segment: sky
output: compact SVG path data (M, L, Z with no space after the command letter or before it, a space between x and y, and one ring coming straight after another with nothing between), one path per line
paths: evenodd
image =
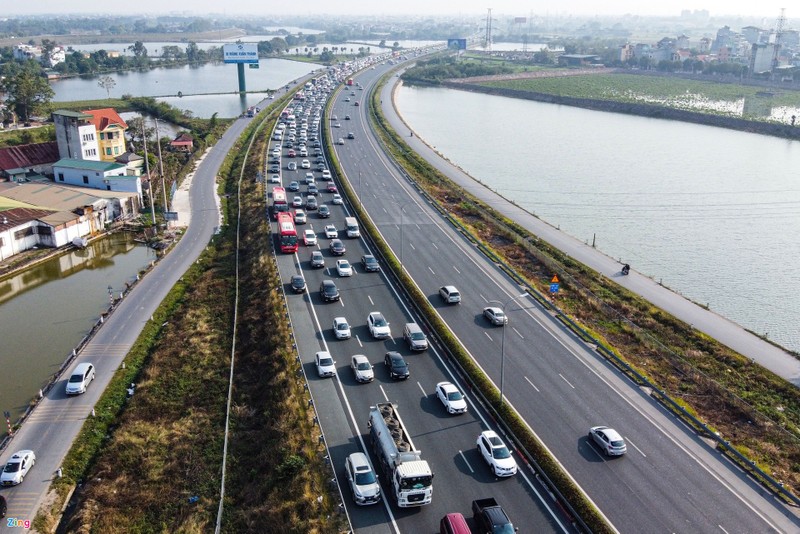
M527 3L516 0L460 0L455 2L422 0L396 0L392 1L358 0L333 1L329 0L305 0L299 4L274 0L239 0L232 2L213 0L191 0L192 11L175 10L177 3L160 0L138 0L134 2L124 2L116 4L119 14L172 14L201 16L211 13L223 13L230 16L251 13L255 15L355 15L378 14L391 15L406 14L427 15L486 14L488 8L492 8L494 15L526 16L551 14L598 15L615 15L630 14L646 16L679 16L682 10L708 10L712 16L740 15L775 19L779 16L781 7L787 7L786 0L747 1L713 0L684 0L680 3L633 0L614 0L600 7L598 0L561 0L550 5L543 2ZM76 13L84 14L95 13L100 2L93 0L37 0L26 2L13 2L9 0L0 0L4 12L1 16ZM787 8L786 17L798 17L799 7L794 14Z

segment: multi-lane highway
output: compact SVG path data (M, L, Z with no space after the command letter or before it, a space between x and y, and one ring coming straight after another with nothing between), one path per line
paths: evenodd
M768 493L716 453L711 446L678 423L655 402L624 379L621 375L529 299L518 299L507 306L510 322L505 329L490 326L481 316L481 309L493 300L503 304L522 291L445 222L412 189L399 171L388 160L369 131L364 108L345 101L347 92L337 97L331 113L352 115L346 129L355 133L355 139L336 147L337 156L375 224L403 262L405 268L479 364L496 383L500 383L501 347L504 343L506 397L614 525L623 532L640 530L710 532L733 532L796 531L800 526L795 511L781 505ZM585 438L590 426L603 424L617 428L628 442L628 455L609 462ZM455 283L464 297L460 306L444 306L436 294L438 286ZM356 77L368 92L385 66ZM345 303L368 299L369 291L344 292ZM443 477L436 477L435 486L440 489ZM392 98L387 91L382 96L384 103ZM492 494L497 484L485 487ZM411 426L425 425L424 418Z
M450 416L433 394L437 381L458 381L435 347L421 353L412 353L402 338L402 326L413 319L401 296L390 286L385 273L366 273L360 263L361 255L372 253L363 239L347 239L343 230L348 207L331 204L331 194L323 192L319 198L331 208L332 217L323 219L314 211L310 212L307 223L298 225L298 233L313 227L319 242L312 246L301 245L296 255L278 254L278 265L286 287L287 299L298 348L342 491L352 524L358 532L420 532L433 530L447 512L460 512L469 517L471 500L494 496L523 531L567 531L571 528L548 494L524 466L517 476L506 480L496 478L477 453L476 440L481 431L489 428L486 415L471 402L468 414ZM344 471L344 459L353 452L371 450L366 423L370 406L385 401L395 402L416 446L430 464L435 475L433 483L433 503L421 508L399 509L392 500L388 484L383 483L384 499L381 504L365 507L356 506L351 498ZM338 277L334 266L336 258L327 248L331 240L324 237L323 227L334 223L347 249L344 257L354 265L353 277ZM386 351L398 351L405 356L410 368L410 379L393 382L382 362ZM375 381L365 384L357 383L349 366L351 355L364 354L374 366ZM376 340L371 337L366 324L368 313L379 310L390 323L392 334L389 340ZM314 362L315 352L326 349L335 358L338 376L334 378L318 378ZM350 107L339 114L338 121L344 126L333 137L337 139L356 129L360 121L343 119L359 112L354 99L362 100L364 92L356 89L357 97L350 95ZM342 296L338 302L324 303L319 294L320 282L325 279L334 280ZM288 149L284 146L281 167L283 186L305 176L306 169L288 170ZM337 341L332 331L333 318L345 316L352 327L352 338ZM294 295L288 286L290 276L299 272L306 278L307 291ZM310 268L311 250L321 250L327 264L321 269Z

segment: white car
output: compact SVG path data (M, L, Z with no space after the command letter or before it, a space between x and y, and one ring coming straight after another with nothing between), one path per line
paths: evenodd
M492 469L495 475L501 477L506 477L515 475L518 469L516 461L511 456L511 452L497 434L493 430L488 430L483 432L478 436L477 443L478 450L484 460Z
M345 259L338 259L336 263L337 274L341 277L348 277L353 275L353 271L352 267L349 262Z
M281 178L279 174L272 174L270 177L270 183L281 183Z
M461 302L461 296L459 292L455 286L449 285L440 287L439 294L445 303L452 304L457 304Z
M369 314L367 322L370 333L374 339L386 339L391 337L391 332L389 324L380 312L373 312Z
M95 378L95 368L92 363L86 362L76 366L66 384L66 395L77 395L85 393L88 386Z
M335 361L334 361L329 353L325 351L316 352L315 361L318 374L319 377L332 377L336 375Z
M336 205L342 205L343 203L343 199L341 195L337 193L336 193L332 195L332 200L331 202Z
M589 433L589 438L599 446L607 456L619 456L623 455L628 451L624 440L620 434L614 429L604 426L591 427Z
M374 374L373 369L366 356L362 355L353 355L351 361L351 365L356 381L362 383L374 381Z
M332 180L332 176L330 170L326 169L322 171L322 178L325 180Z
M0 477L0 485L5 486L14 486L23 482L24 478L35 463L35 453L31 450L22 450L13 454L5 466Z
M461 414L467 412L467 408L466 397L460 392L456 386L449 382L441 382L436 385L436 395L450 414Z
M303 204L303 200L301 196L294 196L292 202L292 206L296 208L302 206Z
M338 231L335 226L335 225L330 224L332 225L326 225L324 229L325 235L326 238L330 239L334 239L338 237Z
M309 160L307 159L303 159L301 163L301 168L305 169L309 169L311 168L311 164Z
M483 309L483 314L492 324L496 326L500 326L504 325L508 323L508 319L501 308L495 307L487 307Z
M317 237L313 229L305 229L303 237L305 246L310 246L317 245Z
M359 505L365 505L374 504L380 501L381 495L380 485L366 455L361 452L351 454L347 457L345 466L348 482L350 486L354 501Z
M340 340L345 339L349 339L351 336L351 330L349 325L345 317L336 317L333 321L333 331L336 338Z

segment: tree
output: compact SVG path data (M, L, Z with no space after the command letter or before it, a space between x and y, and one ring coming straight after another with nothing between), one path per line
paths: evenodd
M26 67L12 76L6 78L3 83L7 96L6 105L15 112L23 122L27 122L32 114L44 111L55 94L45 78L40 75L39 71L31 67Z
M116 82L112 77L108 76L101 76L98 81L99 86L107 91L107 98L110 99L110 90L114 88L116 84Z

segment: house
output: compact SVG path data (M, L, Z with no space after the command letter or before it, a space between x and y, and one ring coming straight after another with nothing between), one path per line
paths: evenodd
M193 140L192 136L187 133L181 133L177 138L170 142L170 146L176 151L181 152L192 152L193 148Z
M57 142L48 142L0 148L0 181L25 181L30 175L52 174L52 166L59 158Z
M81 113L91 116L86 120L95 126L98 141L99 157L100 160L113 162L115 158L126 152L126 145L124 133L128 126L113 108L102 108L104 109L85 110Z
M57 143L60 156L64 158L100 161L100 149L98 144L96 127L92 121L93 116L87 113L64 110L55 110L51 115L55 126Z
M569 54L563 54L558 57L558 64L561 66L575 66L598 65L601 59L599 55Z
M127 173L127 166L121 163L113 162L108 162L63 158L52 165L56 184L66 184L118 192L135 192L141 202L142 196L142 186L140 177Z

